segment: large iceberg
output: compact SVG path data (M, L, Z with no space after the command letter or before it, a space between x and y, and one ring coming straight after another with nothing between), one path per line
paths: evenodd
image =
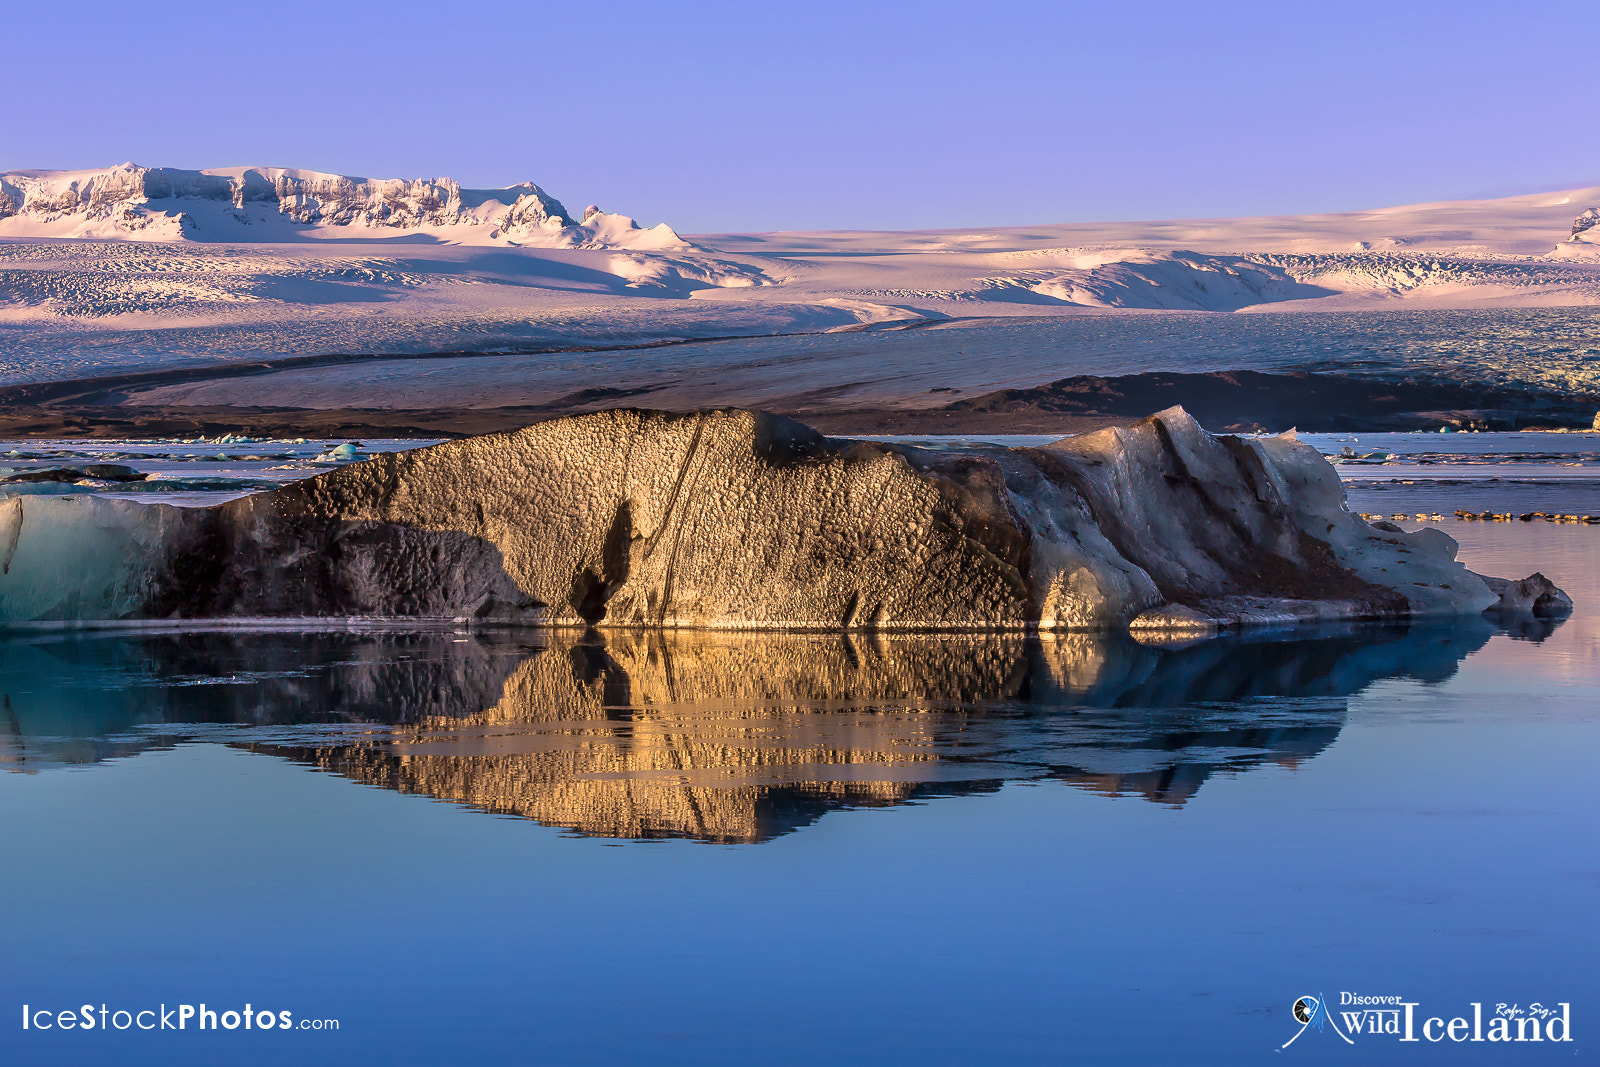
M1436 529L1410 533L1349 514L1337 473L1315 450L1293 438L1212 437L1179 407L1138 422L1033 448L942 451L824 437L804 425L760 412L725 410L682 414L614 409L377 458L212 508L188 509L85 496L0 500L0 621L15 623L326 617L628 628L1212 631L1233 626L1301 621L1475 614L1501 606L1541 614L1560 613L1571 601L1538 576L1514 584L1473 574L1455 559L1455 541Z

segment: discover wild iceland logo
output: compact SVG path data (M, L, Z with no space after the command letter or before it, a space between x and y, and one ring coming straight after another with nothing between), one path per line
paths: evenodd
M1571 1042L1570 1004L1562 1001L1551 1008L1536 1002L1525 1007L1500 1001L1486 1014L1483 1002L1470 1002L1470 1014L1447 1019L1419 1011L1421 1004L1396 996L1378 996L1341 992L1336 1006L1321 994L1299 996L1290 1009L1299 1028L1279 1049L1288 1049L1310 1029L1325 1034L1328 1030L1351 1046L1368 1037L1393 1039L1402 1042L1474 1042L1490 1044L1540 1042Z

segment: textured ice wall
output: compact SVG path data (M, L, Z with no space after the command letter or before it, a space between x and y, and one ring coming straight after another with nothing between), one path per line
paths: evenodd
M11 495L0 501L0 619L15 621L47 619L80 620L140 618L156 595L173 583L172 561L194 534L193 514L167 505L150 505L86 495L60 496Z

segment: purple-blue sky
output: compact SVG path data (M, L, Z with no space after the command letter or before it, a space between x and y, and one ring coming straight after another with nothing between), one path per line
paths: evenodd
M0 168L84 168L125 161L190 168L255 163L382 177L448 175L474 187L534 180L575 209L588 202L688 231L819 228L913 228L1337 210L1600 182L1599 72L1593 3L939 3L791 3L377 4L115 3L94 0L7 19L0 45L7 93L0 123Z

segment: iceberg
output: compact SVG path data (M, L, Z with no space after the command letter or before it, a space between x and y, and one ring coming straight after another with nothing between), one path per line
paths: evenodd
M1456 542L1436 528L1412 533L1349 513L1336 470L1314 449L1293 438L1212 436L1178 407L1133 424L1026 448L975 447L955 452L826 437L791 419L737 409L681 413L612 409L346 464L313 478L204 509L81 496L0 499L0 622L10 625L221 620L232 623L303 618L652 629L1132 631L1141 638L1303 622L1567 610L1571 600L1541 578L1506 596L1507 583L1474 574L1456 560Z

